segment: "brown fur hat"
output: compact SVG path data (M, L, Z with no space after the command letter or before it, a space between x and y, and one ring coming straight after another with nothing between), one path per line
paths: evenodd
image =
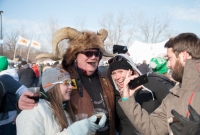
M74 62L76 58L76 54L87 49L93 48L97 48L101 51L103 56L111 57L115 56L114 55L107 52L106 51L104 48L104 44L103 43L108 34L106 30L103 29L99 31L100 32L96 34L96 33L89 31L80 32L72 28L67 27L59 30L55 33L53 41L53 49L54 55L58 56L57 51L58 44L61 40L65 39L69 39L68 44L69 42L69 45L67 49L65 54L64 54L63 58L65 61L65 65L72 65Z

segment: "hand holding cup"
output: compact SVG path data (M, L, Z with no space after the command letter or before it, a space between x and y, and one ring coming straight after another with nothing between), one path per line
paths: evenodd
M104 112L102 116L101 114L101 118L98 124L96 124L97 122L97 115L94 115L89 118L90 124L91 125L90 128L91 131L95 132L101 128L103 128L105 125L107 118Z
M40 87L32 87L28 88L28 92L29 91L34 93L34 96L28 98L34 99L34 100L36 104L39 100L40 94Z

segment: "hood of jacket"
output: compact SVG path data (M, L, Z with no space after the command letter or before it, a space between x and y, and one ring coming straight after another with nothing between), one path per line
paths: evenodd
M197 60L193 59L188 59L185 64L184 69L184 71L182 79L182 83L179 85L182 91L194 91L198 89L199 88L200 78L200 59ZM175 94L178 95L180 94L180 91L172 89L172 90L169 91L173 93Z
M5 75L6 74L11 76L17 81L19 81L18 72L17 74L17 69L15 68L11 68L13 69L8 69L1 72L0 71L0 75Z
M114 57L118 56L122 56L125 60L126 59L129 64L131 65L132 69L141 75L142 75L142 74L136 66L132 59L126 54L118 54ZM143 90L149 91L152 95L153 101L154 99L154 97L152 91L144 86L143 84L142 86ZM120 91L117 85L113 79L111 74L111 76L112 80L114 84L116 90ZM110 68L109 71L110 73Z

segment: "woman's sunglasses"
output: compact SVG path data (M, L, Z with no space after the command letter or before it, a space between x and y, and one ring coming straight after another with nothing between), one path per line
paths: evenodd
M44 88L51 86L55 84L63 84L67 86L72 86L72 81L70 80L62 80L64 81L53 82L55 83L50 83L45 85Z
M110 64L114 62L115 61L122 61L123 57L121 56L116 56L108 60L108 64Z
M102 54L101 51L98 50L94 51L86 50L79 53L83 54L88 57L92 57L94 55L96 57L101 57Z

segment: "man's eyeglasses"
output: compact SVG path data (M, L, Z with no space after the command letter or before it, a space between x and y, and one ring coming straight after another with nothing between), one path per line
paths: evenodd
M62 80L64 81L53 82L55 83L50 83L45 85L44 88L51 86L55 84L63 84L67 86L72 86L72 81L70 80Z
M121 56L116 56L108 60L108 64L110 64L114 62L115 61L122 61L123 57Z
M93 57L91 56L95 55L95 57L100 57L102 55L101 51L97 50L98 51L86 50L79 53L83 54L88 57Z

